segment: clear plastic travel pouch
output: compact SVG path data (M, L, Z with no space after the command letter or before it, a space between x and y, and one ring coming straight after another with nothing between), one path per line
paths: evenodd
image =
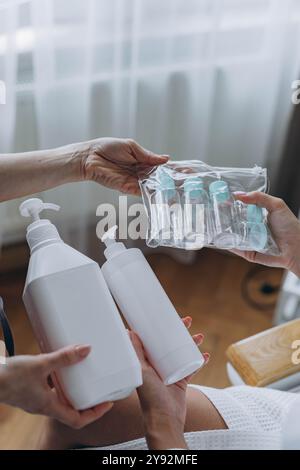
M179 248L189 250L198 250L205 246L214 247L222 249L236 249L278 255L279 251L267 223L267 211L255 205L246 205L234 198L234 192L267 191L268 182L266 169L256 166L252 168L236 168L214 167L196 159L177 162L170 162L162 166L153 168L148 174L140 175L140 184L142 195L148 218L147 245L151 247L163 246Z

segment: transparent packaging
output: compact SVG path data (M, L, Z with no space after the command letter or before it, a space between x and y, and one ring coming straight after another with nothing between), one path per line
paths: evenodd
M256 166L249 168L236 168L214 167L196 159L187 161L170 162L162 166L152 168L151 172L140 174L140 184L142 195L148 218L147 245L151 247L163 246L179 248L190 250L198 250L205 246L223 249L237 249L247 251L255 251L275 255L279 255L279 250L272 236L267 220L267 210L254 205L247 205L236 199L233 195L238 192L267 191L268 187L267 169Z

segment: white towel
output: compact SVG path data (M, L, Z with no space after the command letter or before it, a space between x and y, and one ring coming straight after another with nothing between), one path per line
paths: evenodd
M218 410L229 428L225 430L204 431L185 433L185 438L190 450L262 450L277 450L288 447L288 443L284 437L293 422L294 427L292 433L294 443L300 443L300 398L298 394L268 389L245 386L237 386L224 389L217 389L199 386L190 385L205 394ZM107 447L99 448L105 450L138 450L147 449L146 439L139 439ZM297 423L294 418L296 409L298 416Z

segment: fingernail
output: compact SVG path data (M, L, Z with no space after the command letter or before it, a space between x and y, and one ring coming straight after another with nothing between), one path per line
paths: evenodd
M202 344L204 337L204 336L200 334L198 335L194 335L194 340L197 345L198 345Z
M248 194L244 191L234 191L233 194L238 196L239 195L244 195Z
M199 333L200 334L197 334L195 335L196 339L201 340L202 340L204 339L204 335Z
M87 356L90 352L91 350L91 346L89 345L79 345L75 347L76 354L80 357L83 358Z
M209 363L208 362L210 358L210 354L208 353L204 353L203 356L205 360L205 363Z
M162 160L166 160L170 159L170 156L168 155L158 155L157 158Z

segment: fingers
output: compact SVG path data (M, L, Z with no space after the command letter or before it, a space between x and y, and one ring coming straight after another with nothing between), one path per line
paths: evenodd
M266 208L270 213L276 210L282 209L287 207L283 200L279 198L271 196L262 192L257 191L249 193L244 193L236 192L234 195L236 199L241 201L247 204L254 204L260 207Z
M196 344L198 345L202 344L203 340L204 340L204 336L202 333L198 333L198 334L193 335L193 338ZM188 330L191 327L192 323L192 317L188 316L183 318L182 317L182 321Z
M129 144L134 152L134 154L137 160L138 161L142 163L146 163L149 165L160 165L165 163L171 158L167 155L159 155L145 149L136 142L133 140L129 140Z
M204 339L204 335L200 333L198 334L193 335L193 339L197 346L198 346L202 344Z
M231 249L230 252L237 255L238 256L243 258L250 262L256 262L257 251L246 251L235 249Z
M44 354L40 355L40 361L44 368L46 373L49 374L50 372L63 367L67 367L78 363L87 357L91 350L91 347L88 345L78 345L76 346L70 346L48 354Z
M208 352L204 352L206 353L203 353L204 361L205 359L205 363L206 365L209 361L210 359L210 354Z
M88 410L83 411L79 412L79 418L75 423L75 428L79 429L86 426L103 417L106 413L110 411L114 405L112 402L107 402L98 405Z
M278 256L268 255L254 251L243 251L235 249L232 249L229 251L243 258L252 263L255 263L268 266L273 266L282 267L282 263L278 261Z
M192 324L192 317L188 316L183 318L182 317L182 321L188 330L191 326Z
M188 376L184 379L183 380L186 384L190 382L193 377L198 373L199 369L193 373ZM206 352L202 354L205 362L204 364L206 365L209 362L210 358L210 354ZM180 383L183 381L178 382Z
M202 333L198 333L198 334L193 335L194 342L195 342L197 346L201 345L204 339L204 335ZM182 321L188 330L191 327L192 323L192 317L188 316L182 319Z
M82 411L78 411L74 409L70 406L60 402L55 392L50 392L54 394L53 395L50 406L47 411L47 414L52 417L75 429L80 429L88 425L104 416L107 412L111 410L113 406L113 402L108 402L100 404L94 407L87 410Z
M126 194L130 194L135 196L139 196L141 193L139 183L136 177L130 177L126 179L126 181L122 184L121 188L116 188L118 189L122 190L120 191Z

